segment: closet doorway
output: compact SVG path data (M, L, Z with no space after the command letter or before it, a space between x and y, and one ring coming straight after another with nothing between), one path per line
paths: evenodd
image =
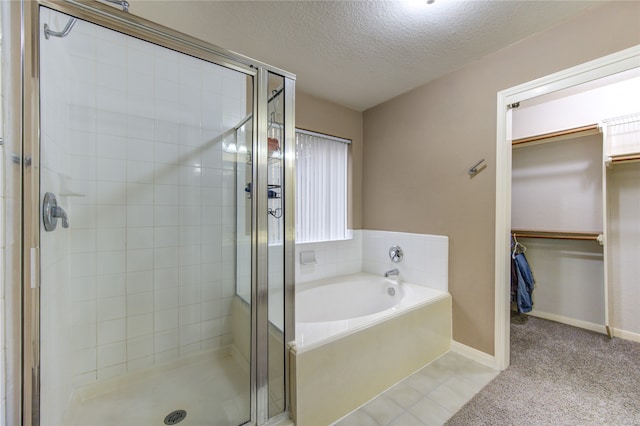
M511 279L512 312L531 315L599 332L605 334L604 238L603 197L602 136L595 125L571 131L563 130L560 137L554 133L513 139L512 165L511 222L513 269L522 268L526 261L536 282L532 288L516 277ZM539 127L548 122L544 117L555 113L553 101L535 99L523 103L513 113L514 136L525 127ZM539 107L543 114L531 114Z
M511 256L509 249L513 228L522 235L519 241L535 248L528 253L540 266L540 278L548 282L554 266L567 275L576 270L586 278L571 281L583 285L579 304L571 299L577 289L545 287L533 296L535 314L554 320L635 340L640 334L629 321L625 323L631 330L617 329L625 321L613 311L624 311L621 291L638 291L624 281L628 273L620 270L620 260L616 264L616 272L612 273L611 251L633 244L626 240L618 243L621 234L619 225L611 226L610 221L626 220L634 203L627 200L634 191L629 185L637 185L627 168L640 168L640 162L625 167L622 174L609 167L623 160L621 155L613 155L610 162L612 126L621 123L628 128L639 118L631 115L640 113L637 93L640 89L640 45L626 50L498 93L496 219L496 265L495 368L504 369L509 365L511 298L510 294ZM512 181L513 185L513 202L524 200L537 191L541 197L538 204L512 206ZM621 91L613 91L601 102L585 103L584 96L601 95L617 85ZM554 184L549 177L563 175L573 177ZM638 158L639 152L631 151L626 163ZM564 260L552 254L553 250L564 253ZM514 141L521 145L517 154L513 148ZM617 281L614 289L611 285L612 275ZM529 186L537 180L544 185ZM531 264L535 278L537 267ZM561 275L552 281L563 281ZM544 164L545 159L553 160Z

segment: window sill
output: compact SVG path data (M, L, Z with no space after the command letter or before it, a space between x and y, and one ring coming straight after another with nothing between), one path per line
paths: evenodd
M351 235L347 237L342 239L324 240L311 241L299 242L296 241L296 245L316 244L321 243L343 242L354 240L353 233L354 232L350 232Z

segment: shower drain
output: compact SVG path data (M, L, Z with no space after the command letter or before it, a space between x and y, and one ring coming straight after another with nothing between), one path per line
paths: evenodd
M174 425L180 422L185 418L187 414L185 410L175 410L167 415L164 420L164 424L167 425Z

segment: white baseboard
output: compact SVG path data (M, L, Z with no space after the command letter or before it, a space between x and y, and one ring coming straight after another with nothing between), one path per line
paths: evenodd
M532 316L550 320L585 329L593 331L604 334L608 334L607 333L605 326L601 324L598 324L576 319L550 313L534 310L526 314Z
M606 327L603 325L575 319L558 315L535 310L533 310L526 315L529 315L562 323L581 328L597 332L603 334L607 334ZM616 328L613 328L613 336L615 337L640 343L640 333L632 332Z
M495 369L495 357L471 347L458 342L452 339L451 344L451 351L455 352L483 365L490 367Z
M619 329L615 328L613 328L613 333L614 337L616 337L636 342L640 342L640 334Z

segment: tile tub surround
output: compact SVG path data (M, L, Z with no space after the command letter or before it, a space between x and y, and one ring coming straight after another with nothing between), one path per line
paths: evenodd
M290 412L298 425L331 424L448 351L451 344L451 297L448 295L434 302L405 313L308 351L298 352L294 344L290 350L292 399Z
M321 242L296 244L295 275L297 284L328 278L360 272L362 271L362 235L367 231L359 230L353 230L351 239L336 241ZM313 252L317 263L301 264L300 252Z
M400 280L433 288L448 292L448 236L368 230L363 232L362 245L363 271L378 275L384 274L385 271L396 268L400 271ZM401 247L404 253L403 259L398 263L392 262L388 253L393 244Z
M296 244L296 284L360 272L368 272L378 276L390 269L399 268L401 280L422 285L444 291L448 291L448 236L407 233L373 230L352 230L353 238L348 240L310 243ZM397 244L404 250L404 259L398 263L393 263L388 256L389 247ZM300 254L304 251L314 251L316 263L303 265L300 261Z

